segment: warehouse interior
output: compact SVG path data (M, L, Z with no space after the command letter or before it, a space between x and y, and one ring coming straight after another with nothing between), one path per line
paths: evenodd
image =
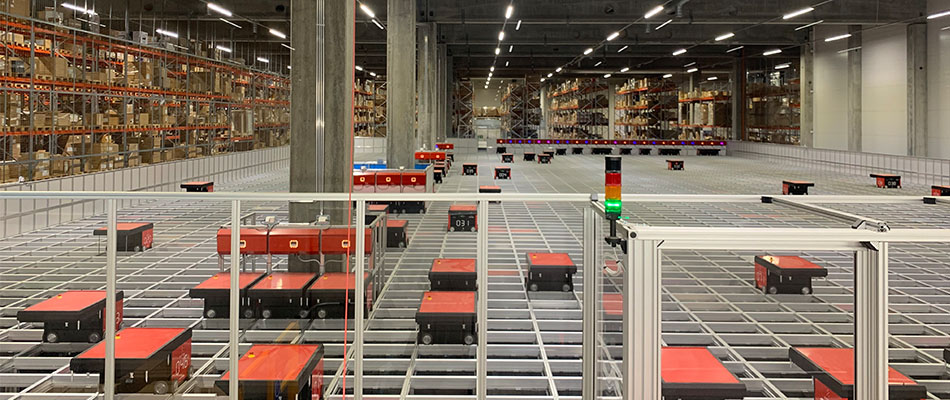
M950 0L563 0L214 0L0 0L0 354L0 400L145 399L663 399L667 400L950 399L950 204Z

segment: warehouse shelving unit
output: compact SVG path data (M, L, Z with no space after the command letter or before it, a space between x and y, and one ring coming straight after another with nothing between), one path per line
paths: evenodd
M561 83L553 87L549 96L551 119L548 124L548 128L551 138L562 139L604 139L609 135L609 87L605 82L598 79L586 78L578 78Z
M666 79L662 80L647 78L629 80L623 84L616 87L614 113L616 118L614 123L616 139L676 139L678 134L676 129L677 111L676 95L679 91L676 85Z
M373 136L378 137L386 137L387 133L387 91L385 78L378 76L374 81L374 100L375 104L374 111L374 124Z
M527 131L526 120L527 105L526 102L526 88L523 81L516 79L507 85L505 92L502 96L501 101L502 106L500 110L501 120L502 137L507 138L532 138L536 137L536 131L533 135Z
M732 98L731 94L726 88L727 84L723 83L714 88L704 88L704 90L695 90L687 92L679 92L679 111L680 119L677 125L683 132L682 139L709 140L724 140L730 137L732 128L731 113L731 106Z
M746 136L743 140L784 144L800 145L800 115L801 111L800 90L800 80L798 70L792 62L790 67L779 70L767 69L763 71L751 71L747 73L746 102L747 106L746 119Z
M373 80L363 80L357 79L354 85L354 131L356 136L372 137L376 136L376 122L377 118L376 97L376 87Z
M220 51L199 49L193 55L167 49L172 46L166 42L136 43L113 36L7 14L0 14L0 59L5 67L0 72L0 100L4 130L0 134L0 182L14 181L22 177L31 180L113 169L284 144L289 140L289 78L224 60Z

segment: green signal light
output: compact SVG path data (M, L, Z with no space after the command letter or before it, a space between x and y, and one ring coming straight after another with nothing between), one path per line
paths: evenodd
M621 200L605 200L605 212L608 213L621 214Z

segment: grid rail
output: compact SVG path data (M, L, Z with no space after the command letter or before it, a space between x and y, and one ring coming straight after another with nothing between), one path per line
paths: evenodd
M788 361L787 348L794 345L845 346L853 343L853 254L809 251L800 255L829 268L829 278L815 280L814 296L765 296L753 287L752 252L679 251L663 252L663 339L666 345L706 345L749 387L749 398L805 399L811 396L811 379ZM575 277L575 294L525 294L525 251L566 252L581 265L582 204L539 202L509 202L490 205L489 234L488 394L494 398L579 398L581 387L581 271ZM409 222L410 240L406 249L386 251L387 284L369 318L365 331L364 390L375 398L401 398L431 395L441 398L471 397L475 386L475 347L444 345L416 346L415 312L428 285L427 271L434 257L475 258L476 233L446 232L448 203L433 203L426 214L390 215ZM70 355L81 349L75 346L40 344L42 328L16 322L16 311L64 289L96 289L104 287L104 259L90 230L105 223L102 216L0 240L0 398L87 398L95 392L97 377L66 374ZM156 225L156 247L145 252L119 256L118 288L125 291L125 326L189 326L195 329L193 363L198 367L196 377L178 391L196 396L214 396L213 381L227 369L227 321L202 319L201 301L189 298L186 291L218 270L213 234L231 215L227 203L160 200L120 212L120 220L146 219ZM926 245L891 246L890 297L891 365L929 388L931 398L950 398L950 382L939 352L950 344L950 269L941 260L948 246ZM667 171L662 157L624 157L625 193L779 194L782 179L810 179L818 183L814 194L869 195L928 194L927 188L909 185L901 190L876 189L869 178L810 171L740 159L685 157L687 171ZM601 192L602 158L591 156L558 156L550 166L520 161L501 165L499 155L456 155L458 162L479 162L479 176L461 176L457 167L438 188L440 192L476 193L478 185L496 184L506 193ZM633 222L661 226L846 228L849 222L786 205L736 201L725 203L626 202L624 214ZM246 350L253 343L278 342L325 343L330 394L342 393L343 321L242 320L241 347ZM828 207L913 228L941 227L947 211L945 204L833 204ZM220 188L226 191L286 191L286 171L279 171ZM288 211L285 202L244 202L242 211L283 217ZM603 352L620 355L621 338L604 320ZM493 181L490 167L510 165L515 179ZM619 291L621 281L607 278L603 291Z

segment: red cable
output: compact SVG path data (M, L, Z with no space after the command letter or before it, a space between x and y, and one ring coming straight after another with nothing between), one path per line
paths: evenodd
M350 68L350 72L348 82L348 96L351 106L350 143L348 168L350 172L347 186L348 188L348 197L347 206L348 210L347 227L347 240L353 243L352 236L353 232L352 199L353 187L352 170L354 163L355 131L355 100L354 96L355 72L355 68ZM346 383L348 360L347 353L348 331L348 316L349 290L345 290L344 303L344 330L343 353L343 363L342 394L344 399L346 396ZM348 273L350 262L352 245L347 248L344 266L344 271L346 278L346 284L345 289L349 287L350 274ZM355 13L358 0L353 0L354 9L352 35L355 40ZM355 67L355 41L354 39L354 44L352 60Z

